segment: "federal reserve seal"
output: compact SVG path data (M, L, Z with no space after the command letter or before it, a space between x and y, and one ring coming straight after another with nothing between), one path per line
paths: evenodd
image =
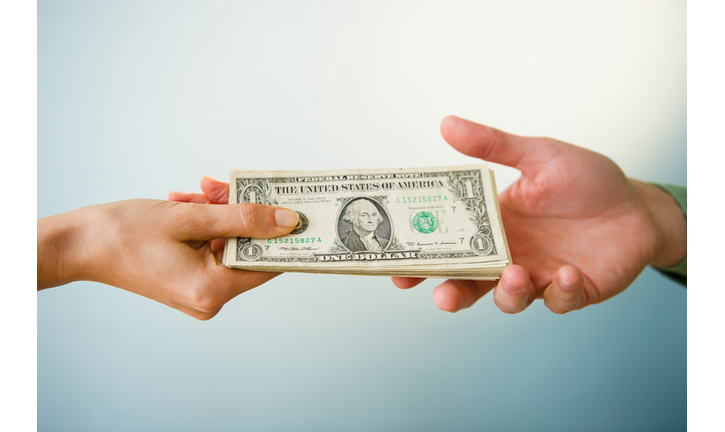
M290 235L295 235L303 233L307 228L309 225L309 220L305 214L301 212L297 212L299 217L299 220L297 226L295 227L293 231L291 231Z
M439 224L438 220L434 214L425 211L421 211L413 217L412 224L415 230L421 233L426 234L433 233L438 228Z

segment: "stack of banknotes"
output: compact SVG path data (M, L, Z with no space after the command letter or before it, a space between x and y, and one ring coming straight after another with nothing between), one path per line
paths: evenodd
M230 204L257 203L284 207L299 213L299 224L289 235L273 239L228 238L224 254L224 264L228 267L259 271L316 273L486 280L498 279L511 258L501 218L494 175L486 164L460 166L326 171L255 171L233 170L230 175Z

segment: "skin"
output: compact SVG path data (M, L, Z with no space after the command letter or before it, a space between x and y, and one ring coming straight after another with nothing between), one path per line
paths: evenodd
M551 311L562 314L604 301L624 291L648 265L667 267L681 262L687 255L687 226L684 214L671 196L655 186L628 178L613 161L596 152L549 138L518 136L453 116L448 116L441 123L441 135L453 148L467 155L521 170L521 177L499 195L501 212L514 264L506 267L499 282L449 280L437 286L433 295L435 304L444 311L456 312L469 307L493 289L494 303L505 313L523 312L536 298L542 298ZM228 184L206 177L201 184L204 194L178 194L179 201L219 203L227 202ZM401 289L412 288L424 280L415 278L393 278L393 283Z
M221 262L223 243L219 238L236 236L259 238L269 238L288 234L299 221L295 212L276 207L254 204L219 206L139 199L92 206L38 220L38 290L49 288L80 280L95 281L121 288L160 302L200 320L210 319L218 313L224 304L236 296L275 277L277 273L249 272L225 267ZM212 248L212 239L218 239Z

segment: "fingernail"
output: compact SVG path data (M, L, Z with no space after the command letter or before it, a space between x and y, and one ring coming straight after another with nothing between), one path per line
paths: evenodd
M204 175L204 178L209 180L218 181L219 181L219 180L213 177L208 175Z
M564 290L568 291L572 291L576 289L576 284L574 284L568 281L562 277L559 282L559 286Z
M500 285L502 285L503 289L510 294L516 294L520 292L522 288L510 283L506 278L502 277Z
M281 209L275 210L275 218L276 224L280 227L288 228L296 226L299 220L299 217L297 213L293 211Z

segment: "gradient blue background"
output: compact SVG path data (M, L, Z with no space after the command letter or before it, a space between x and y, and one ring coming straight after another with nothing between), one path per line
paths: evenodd
M38 218L93 204L139 197L164 199L170 190L196 191L203 174L225 179L230 169L339 169L462 164L474 162L446 146L437 127L446 114L455 114L520 135L546 135L581 145L609 156L633 178L686 185L686 1L497 1L239 2L202 1L38 2ZM501 313L488 295L468 310L452 315L435 309L431 294L437 280L407 291L395 289L387 278L286 274L233 300L211 321L199 322L165 306L127 292L96 283L77 283L38 293L38 430L47 431L315 430L672 431L686 429L686 291L649 268L626 292L605 303L559 317L538 302L518 316ZM516 170L495 165L501 189L518 178Z

